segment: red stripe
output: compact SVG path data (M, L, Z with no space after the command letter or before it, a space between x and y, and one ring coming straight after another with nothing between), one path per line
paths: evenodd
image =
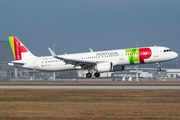
M14 40L15 54L16 60L21 60L22 58L22 53L24 52L28 52L28 50L23 46L21 46L21 44L19 40L15 37L14 36Z
M20 45L20 42L16 39L18 38L14 37L14 41L15 51L16 60L21 60L21 54L19 49Z

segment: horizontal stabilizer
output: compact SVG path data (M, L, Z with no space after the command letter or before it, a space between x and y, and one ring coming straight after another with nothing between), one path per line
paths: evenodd
M10 66L17 67L22 67L25 63L16 62L14 61L10 61L12 62L8 62L9 67Z

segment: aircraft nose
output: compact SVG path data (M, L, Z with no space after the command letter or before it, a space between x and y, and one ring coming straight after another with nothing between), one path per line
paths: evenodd
M178 55L175 51L173 55L175 59L176 57L177 59Z

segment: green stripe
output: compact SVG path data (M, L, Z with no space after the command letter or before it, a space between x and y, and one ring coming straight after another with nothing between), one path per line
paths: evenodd
M14 36L10 36L9 39L10 44L12 49L13 55L14 53L14 58L16 59L15 53L14 40Z
M132 64L134 64L135 60L136 61L140 62L139 56L138 52L139 54L139 48L135 49L126 49L125 53L128 54L129 59L129 63Z

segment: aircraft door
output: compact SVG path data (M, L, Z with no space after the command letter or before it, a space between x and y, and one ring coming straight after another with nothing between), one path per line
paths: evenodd
M119 52L119 58L120 60L124 60L124 53L123 52Z
M80 56L78 56L77 59L80 60L83 58Z
M154 49L154 57L158 57L159 55L158 48L156 46Z
M33 61L33 67L34 69L38 69L37 58L34 58Z

